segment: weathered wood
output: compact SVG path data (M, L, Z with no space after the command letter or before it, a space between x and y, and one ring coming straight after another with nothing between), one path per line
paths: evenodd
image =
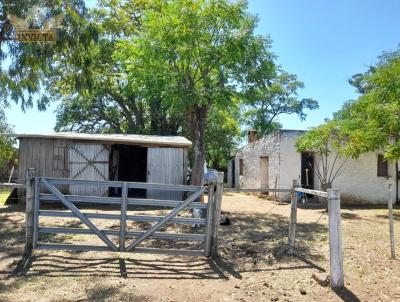
M329 239L330 261L330 281L332 289L340 289L344 287L343 257L342 243L341 220L340 195L338 191L336 190L329 189L327 193L328 193L328 202L329 224Z
M396 257L396 251L394 234L394 230L393 213L393 201L392 186L390 183L388 186L389 196L388 201L389 221L390 240L391 250L391 256L394 260Z
M205 255L206 257L210 257L211 253L212 237L213 231L212 233L213 227L213 219L214 209L215 183L210 182L208 185L208 201L207 206L208 204L207 211L207 221L206 234L205 251Z
M222 204L223 186L224 173L222 172L218 172L218 178L216 186L216 190L214 200L214 204L213 225L212 246L211 249L211 256L215 257L218 256L218 235L220 224L221 208Z
M297 218L297 206L298 200L296 191L291 194L291 204L290 223L289 228L288 249L288 254L290 254L294 253L295 243L296 228Z
M24 254L27 258L31 255L33 246L34 219L34 178L35 170L31 168L26 171L26 228L25 245Z
M296 192L300 192L308 194L310 194L322 197L327 197L328 195L328 193L323 191L312 190L303 188L299 188L299 187L295 189Z
M0 188L12 189L15 188L25 188L26 185L25 184L11 183L0 183Z

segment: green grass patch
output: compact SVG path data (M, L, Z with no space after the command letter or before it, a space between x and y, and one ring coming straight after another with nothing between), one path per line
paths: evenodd
M7 200L7 199L11 192L11 190L5 189L0 189L0 205L4 205L6 200Z

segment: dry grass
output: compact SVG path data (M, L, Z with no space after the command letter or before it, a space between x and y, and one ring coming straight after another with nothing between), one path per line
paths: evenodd
M11 190L8 190L0 189L0 206L4 204L11 192Z
M199 257L179 257L137 254L120 254L89 252L85 253L73 252L35 251L30 268L19 275L14 271L23 250L24 232L23 226L24 218L22 208L17 206L0 207L0 301L200 301L400 301L400 261L389 259L390 252L387 219L387 211L383 209L343 209L342 221L344 244L346 290L337 293L317 283L311 276L329 269L327 217L323 209L299 209L298 214L297 250L299 257L290 257L280 253L287 240L289 205L279 204L251 195L234 193L225 195L223 201L223 213L230 216L231 225L220 227L220 258L214 261ZM48 240L60 242L89 242L95 244L97 239L81 236L48 236ZM103 223L95 221L102 228L116 228L114 221ZM56 225L60 221L46 218L40 222L45 225ZM395 209L396 229L399 229L400 212ZM146 224L132 224L129 228L148 228ZM77 221L69 220L69 227L81 227ZM187 226L181 231L188 232L201 231ZM178 226L169 226L168 231L178 231ZM106 213L112 213L114 209L108 209ZM90 211L105 211L98 208ZM397 232L396 237L400 243L400 237ZM152 245L161 243L147 242Z

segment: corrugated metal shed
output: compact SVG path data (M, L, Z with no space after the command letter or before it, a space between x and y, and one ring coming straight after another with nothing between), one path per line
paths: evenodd
M106 143L119 143L128 145L130 144L134 145L151 146L174 147L180 147L187 148L192 146L192 144L189 140L184 137L180 136L161 136L147 135L125 134L91 134L68 132L58 132L60 133L38 134L19 134L13 135L19 138L36 138L59 139L71 140L92 141Z
M187 153L191 143L188 139L178 136L155 136L139 135L105 134L57 133L50 134L20 134L15 136L19 139L19 177L18 182L23 183L28 168L34 168L37 176L46 177L81 179L102 181L109 180L144 182L171 184L184 184L186 179L187 161ZM64 193L76 195L105 196L109 194L119 194L101 186L75 185L57 187ZM149 190L148 195L155 198L180 200L182 194L174 192L161 192L154 190ZM146 191L142 192L132 192L132 196L137 197L142 194L146 195Z

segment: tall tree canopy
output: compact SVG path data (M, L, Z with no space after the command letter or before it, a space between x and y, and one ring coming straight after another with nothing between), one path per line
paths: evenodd
M305 118L304 109L317 109L317 102L307 99L299 100L296 91L304 86L296 77L281 70L270 50L271 40L255 34L256 18L247 12L247 3L243 1L213 0L145 0L100 0L94 9L86 10L83 0L64 1L55 0L46 2L49 9L45 12L49 16L64 12L65 18L57 44L27 44L11 41L1 45L3 54L8 56L10 64L7 69L2 68L1 87L2 91L1 100L6 103L12 100L21 104L22 108L31 107L36 97L40 109L44 109L50 101L58 101L56 130L64 131L159 134L164 135L187 135L193 142L193 183L200 184L203 178L203 166L205 158L213 167L222 168L226 167L226 159L235 147L240 131L240 122L266 133L277 125L275 117L283 113L293 113ZM22 17L26 16L28 4L10 12ZM41 4L32 0L28 5Z
M361 95L357 100L351 101L345 104L342 109L336 114L336 118L342 120L352 143L353 152L359 153L376 150L381 150L387 159L397 160L400 159L400 143L399 139L400 135L400 51L394 51L396 52L386 53L379 57L378 63L374 66L370 67L366 73L354 76L350 82L358 89Z

